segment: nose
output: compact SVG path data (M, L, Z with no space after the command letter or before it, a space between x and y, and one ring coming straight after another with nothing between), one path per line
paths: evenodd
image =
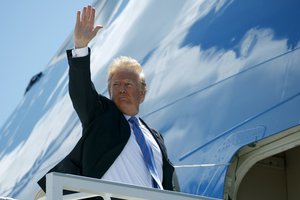
M121 93L125 93L126 92L125 85L121 85L119 89L120 94Z

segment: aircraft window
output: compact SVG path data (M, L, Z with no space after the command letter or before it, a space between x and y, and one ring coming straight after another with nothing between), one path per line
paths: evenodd
M33 76L30 81L26 88L24 95L26 94L37 81L39 81L43 74L44 73L40 72L39 73Z

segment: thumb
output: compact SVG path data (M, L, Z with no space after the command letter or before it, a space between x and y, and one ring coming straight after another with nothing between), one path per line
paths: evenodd
M103 28L103 26L101 25L97 25L92 32L93 36L95 36L99 30Z

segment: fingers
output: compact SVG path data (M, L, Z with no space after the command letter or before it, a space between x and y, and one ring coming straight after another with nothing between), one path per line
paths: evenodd
M81 17L81 21L85 21L86 17L85 19L87 7L84 7L82 11Z
M89 6L83 8L82 15L82 21L86 21L87 22L91 21L92 15L96 14L95 13L95 11L93 12L92 10L96 10L93 8L89 5Z
M80 20L81 22L80 18L81 12L79 11L77 11L76 24L76 26L79 26L80 24Z
M93 7L91 10L90 18L90 22L94 24L95 14L95 10Z
M89 23L94 24L95 14L95 10L96 9L92 8L93 7L89 5L89 6L83 8L80 21L84 23ZM78 16L77 14L77 18L78 20Z
M91 15L90 17L91 13L92 7L89 5L86 10L86 17L89 22L91 17Z

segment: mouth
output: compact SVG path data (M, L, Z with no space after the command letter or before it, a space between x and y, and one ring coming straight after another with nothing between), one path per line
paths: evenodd
M126 96L120 96L119 99L120 101L124 101L128 99L127 98Z

